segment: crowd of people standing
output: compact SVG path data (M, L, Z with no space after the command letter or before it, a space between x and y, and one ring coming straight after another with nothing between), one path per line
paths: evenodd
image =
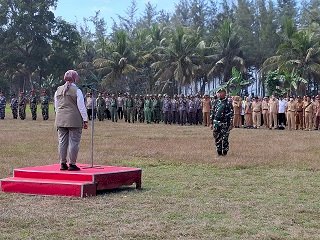
M85 104L89 120L96 118L100 121L109 120L113 122L117 122L123 120L128 123L133 123L137 122L150 124L152 123L159 124L161 121L165 124L198 125L210 126L211 123L210 116L217 100L216 96L210 96L206 94L202 96L200 94L184 96L184 94L171 96L164 94L131 95L127 93L123 94L114 94L100 93L95 98L90 92L85 95ZM238 128L260 128L298 130L318 130L320 122L320 100L318 95L314 97L309 96L299 97L281 97L277 98L273 95L270 97L250 97L230 96L226 98L232 103L234 114L233 123L233 127ZM26 109L27 103L29 103L33 121L37 119L37 107L40 102L42 112L43 120L48 120L49 116L49 98L45 90L41 92L41 98L36 97L35 91L31 91L28 99L22 91L18 97L12 94L10 106L14 120L20 117L23 121L26 117ZM0 119L4 119L5 113L6 99L0 91Z

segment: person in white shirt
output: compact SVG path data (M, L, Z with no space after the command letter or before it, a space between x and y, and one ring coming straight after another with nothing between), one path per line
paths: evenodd
M284 99L282 98L284 97L280 97L279 104L278 113L278 117L279 123L278 121L279 128L284 128L286 124L286 115L285 115L288 102Z
M59 86L55 93L54 98L54 104L56 113L55 124L57 128L58 133L58 137L59 147L58 145L60 164L60 170L76 171L81 169L76 166L76 162L78 154L80 141L81 140L82 128L87 129L88 127L88 118L83 95L80 89L74 84L79 81L79 77L77 72L73 70L70 70L65 73L64 78L66 82L63 86ZM67 161L67 156L69 161L69 166L68 168Z

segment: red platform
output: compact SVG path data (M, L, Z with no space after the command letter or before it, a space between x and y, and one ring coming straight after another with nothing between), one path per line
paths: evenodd
M95 196L98 190L105 190L114 189L126 185L131 185L135 183L137 189L141 189L141 178L142 170L139 168L135 168L111 166L100 166L89 169L89 165L81 164L76 164L82 169L79 171L63 171L59 170L61 164L55 164L53 165L31 167L14 169L13 177L0 180L1 190L5 192L44 195L52 195L67 196L80 197Z

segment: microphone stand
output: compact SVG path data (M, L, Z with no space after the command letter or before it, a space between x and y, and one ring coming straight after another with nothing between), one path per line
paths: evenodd
M99 168L104 169L100 166L94 166L94 159L93 155L94 145L94 122L95 118L94 111L94 98L95 94L93 94L99 91L91 86L93 85L84 85L86 88L91 90L92 92L92 99L91 108L92 106L91 113L92 117L91 122L91 165L89 167L85 167L82 169L95 168Z

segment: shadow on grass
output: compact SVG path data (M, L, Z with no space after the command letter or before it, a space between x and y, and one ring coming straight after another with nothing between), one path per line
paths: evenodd
M99 196L111 194L120 194L130 192L137 192L142 193L150 191L150 188L145 188L137 189L133 186L127 186L118 188L114 189L106 190L101 190L97 191L97 196Z

